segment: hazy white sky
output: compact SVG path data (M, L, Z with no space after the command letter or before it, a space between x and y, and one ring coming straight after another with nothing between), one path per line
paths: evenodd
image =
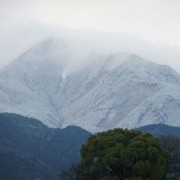
M27 48L42 38L52 35L62 35L57 31L62 27L76 29L86 29L108 32L128 33L148 41L164 43L175 46L180 46L180 0L0 0L0 67L6 64ZM176 63L180 63L176 61L173 65Z

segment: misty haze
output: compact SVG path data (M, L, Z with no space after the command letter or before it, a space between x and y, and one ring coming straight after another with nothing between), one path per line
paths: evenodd
M109 180L114 179L121 180L130 179L145 180L176 180L180 179L180 61L179 10L180 4L178 0L156 1L106 0L89 1L77 0L73 1L55 0L36 1L26 2L21 0L7 1L1 0L0 5L0 136L0 179L7 180L47 180L91 179L96 180L105 179Z

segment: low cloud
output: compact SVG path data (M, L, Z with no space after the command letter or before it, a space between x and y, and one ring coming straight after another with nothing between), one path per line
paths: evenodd
M180 62L179 64L180 56L180 47L176 46L171 46L167 44L158 43L154 43L147 41L141 39L133 35L128 34L124 33L113 33L100 31L86 30L88 29L80 30L75 30L57 27L50 27L44 24L38 24L30 25L31 28L28 29L28 27L25 23L24 26L22 24L21 28L14 32L9 33L9 38L1 36L1 39L4 39L4 43L0 43L0 47L3 51L0 55L0 67L2 68L29 48L30 48L34 45L39 41L43 39L49 38L50 35L56 38L60 38L67 43L69 56L74 55L70 59L72 60L70 68L78 68L78 66L83 66L84 63L87 63L84 60L87 55L95 53L100 54L119 53L127 51L138 55L148 60L161 64L165 64L170 66L179 72L180 72Z

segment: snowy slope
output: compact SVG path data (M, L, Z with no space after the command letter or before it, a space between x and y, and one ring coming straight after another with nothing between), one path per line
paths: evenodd
M150 124L154 124L161 123L176 126L180 126L180 75L169 67L153 63L145 60L133 54L127 53L102 55L94 53L82 53L78 48L74 49L61 39L55 39L51 38L40 43L26 52L20 57L0 72L0 112L8 112L15 113L39 119L45 124L51 127L64 127L70 125L76 125L92 132L100 131L116 127L125 127L132 128Z

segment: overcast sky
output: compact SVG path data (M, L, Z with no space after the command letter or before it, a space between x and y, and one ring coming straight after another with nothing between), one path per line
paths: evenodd
M180 47L180 0L0 0L0 67L4 66L15 58L26 49L28 48L41 39L50 36L64 36L66 28L80 31L81 28L83 31L112 32L109 35L114 33L121 34L125 33L130 35L150 42L151 43L157 43L155 47L162 43L166 50L170 47L172 53L177 52L177 58L174 58L176 55L170 60L165 60L164 63L174 67L178 66L177 70L180 72L180 61L178 60ZM162 59L158 61L158 58L154 58L158 63L163 63ZM163 58L163 51L161 47L161 52Z

